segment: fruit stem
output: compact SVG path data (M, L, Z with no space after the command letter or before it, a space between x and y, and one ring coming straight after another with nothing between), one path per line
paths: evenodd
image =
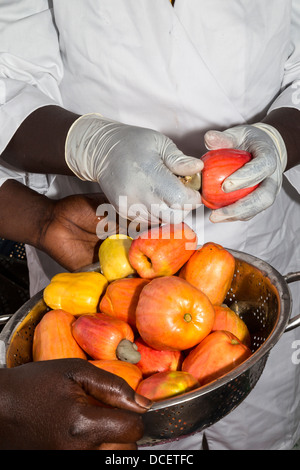
M237 340L235 339L232 339L231 342L231 344L236 345L237 345L241 343Z
M184 313L184 319L186 322L190 322L192 319L192 315L190 313L186 313L185 315Z
M138 363L141 359L141 355L137 348L136 344L126 339L122 339L119 344L116 350L116 355L118 358L120 360L134 364Z

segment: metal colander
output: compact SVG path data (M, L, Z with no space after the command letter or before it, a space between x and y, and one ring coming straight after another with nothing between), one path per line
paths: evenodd
M293 273L283 276L267 263L253 256L229 249L236 259L236 267L233 281L225 302L229 306L238 313L248 326L252 340L252 356L242 364L229 373L205 386L171 399L156 402L153 406L143 417L145 425L145 434L139 445L150 445L176 439L201 431L217 422L239 405L251 391L259 379L265 366L270 351L278 341L282 334L300 325L300 315L290 320L292 302L288 283L300 280L300 272ZM40 292L23 305L13 316L6 325L0 335L0 346L2 341L5 347L5 352L2 366L11 368L32 361L32 345L34 329L42 317L48 310L43 300L43 292ZM99 264L88 266L84 270L99 270Z

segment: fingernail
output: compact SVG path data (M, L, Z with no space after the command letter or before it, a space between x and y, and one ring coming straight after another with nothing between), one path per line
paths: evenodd
M210 221L215 224L221 223L225 221L226 217L226 216L219 212L215 211L213 211L210 216Z
M140 406L144 408L149 409L152 405L152 401L145 397L139 394L135 393L135 402Z
M210 130L205 133L205 138L212 139L212 140L218 137L221 133L222 132L214 130Z
M224 182L222 186L222 190L226 193L230 192L235 190L234 186L234 182L231 180L227 179L226 182Z

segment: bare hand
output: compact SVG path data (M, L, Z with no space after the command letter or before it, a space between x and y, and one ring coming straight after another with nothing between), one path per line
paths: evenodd
M136 394L124 380L94 366L87 361L79 359L63 359L59 360L30 363L10 369L0 370L0 417L1 421L0 434L0 449L31 450L122 449L136 448L136 443L143 435L142 415L151 406L149 400Z
M94 262L98 261L98 250L100 245L103 240L98 237L96 232L99 219L96 214L97 207L103 203L108 203L103 194L90 194L88 195L73 195L53 202L53 206L48 223L42 228L40 239L40 249L44 251L62 266L68 270L73 271Z

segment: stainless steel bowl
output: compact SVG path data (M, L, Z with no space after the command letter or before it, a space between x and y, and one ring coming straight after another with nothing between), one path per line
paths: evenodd
M238 406L251 391L261 376L270 352L283 333L300 326L300 314L291 320L292 300L288 284L300 279L300 272L292 273L283 276L267 263L251 255L229 249L236 259L236 268L232 285L226 297L226 304L236 310L246 323L251 333L253 354L248 360L229 373L207 385L179 396L158 402L144 415L145 433L139 445L150 445L171 440L202 431L218 421ZM43 300L43 292L39 292L21 307L6 324L0 335L0 367L15 367L32 360L32 344L34 329L48 309ZM82 271L99 270L99 265L95 264L82 269Z

